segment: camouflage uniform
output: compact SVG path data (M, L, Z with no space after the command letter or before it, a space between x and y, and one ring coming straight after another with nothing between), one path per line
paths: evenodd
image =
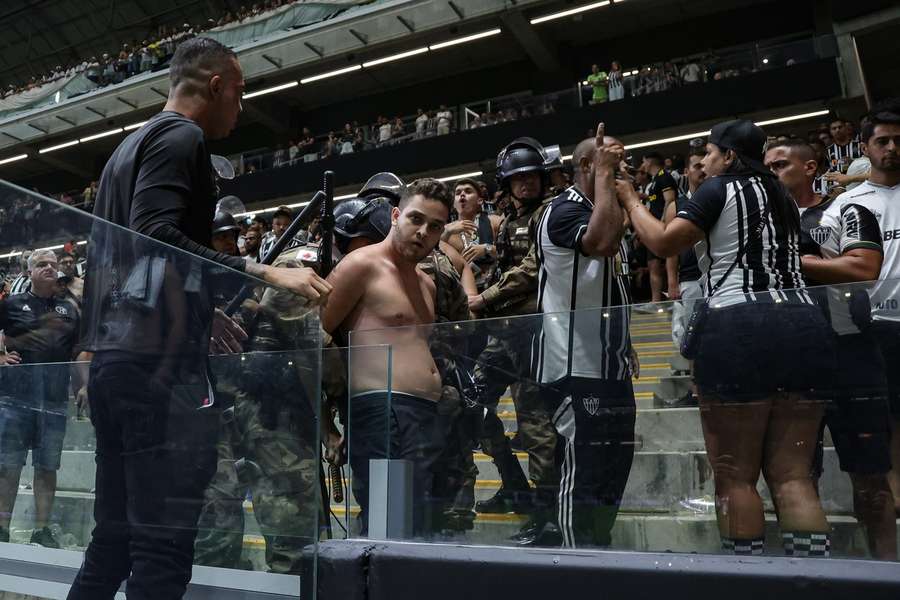
M256 519L266 542L266 565L271 572L299 574L303 548L319 537L318 529L324 518L319 491L319 469L316 410L310 399L316 397L319 334L317 320L310 325L306 303L290 292L267 287L258 298L246 301L242 310L250 338L245 345L247 354L217 357L212 363L217 380L216 395L226 408L223 414L223 434L219 446L218 470L208 490L195 549L195 563L232 568L243 566L240 561L244 530L243 501L250 494ZM275 266L300 267L296 247L284 251L275 261Z
M434 331L429 345L445 384L437 410L447 426L446 446L435 468L434 490L433 496L442 500L443 508L435 529L470 529L474 514L472 507L474 503L474 487L477 476L471 442L478 428L477 420L480 416L480 410L465 406L462 396L454 381L452 369L465 368L466 339L447 327L437 327ZM421 261L419 266L436 284L435 323L448 323L468 320L469 315L467 295L462 287L459 275L449 258L437 248L430 256Z
M506 436L502 422L495 412L498 401L508 386L512 386L520 439L529 456L529 478L540 488L558 488L558 474L554 465L556 435L542 402L531 371L531 350L533 337L539 330L540 322L533 317L517 319L496 318L488 324L490 335L487 345L479 357L475 372L476 381L484 392L482 403L489 408L484 424L481 445L485 453L491 456L501 476L504 486L511 490L528 489L528 483ZM534 242L537 224L548 202L532 208L524 207L516 214L510 214L501 227L497 243L500 276L496 283L482 293L486 317L507 317L536 314L538 267Z

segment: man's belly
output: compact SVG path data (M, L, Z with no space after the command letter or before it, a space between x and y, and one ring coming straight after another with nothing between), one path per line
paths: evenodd
M437 401L441 394L441 379L427 343L417 336L411 340L407 335L400 339L393 339L386 331L374 332L375 336L357 333L352 335L349 353L348 382L351 397L363 393L376 390L388 390L406 393L421 398Z

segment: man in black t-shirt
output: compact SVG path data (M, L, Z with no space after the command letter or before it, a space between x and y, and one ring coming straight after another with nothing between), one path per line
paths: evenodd
M238 350L246 334L222 313L213 311L213 288L227 272L209 261L249 274L318 302L324 301L332 288L310 269L273 268L218 253L210 248L217 191L206 141L226 137L234 127L242 106L243 76L234 51L210 39L196 38L181 43L170 64L170 96L164 110L122 141L104 168L95 205L96 220L91 235L83 317L85 349L93 352L88 393L97 441L97 486L94 510L96 525L81 568L68 595L69 599L111 599L126 578L129 599L181 599L190 578L196 528L205 488L215 471L220 408L211 391L207 358L210 345Z
M652 152L643 157L642 169L652 178L647 193L647 203L651 213L656 218L662 220L666 206L675 201L678 191L677 184L670 174L664 170L664 159L660 153ZM650 276L651 296L651 302L662 302L666 276L665 261L648 251L648 267Z
M66 407L68 395L70 361L74 358L78 332L78 311L73 302L58 295L57 257L51 250L37 250L30 256L28 264L32 286L29 291L12 296L0 302L0 330L4 330L6 349L0 353L0 542L8 542L10 521L16 499L21 471L30 449L34 468L35 526L31 542L54 548L60 547L48 525L56 488L56 476L59 468L66 425Z

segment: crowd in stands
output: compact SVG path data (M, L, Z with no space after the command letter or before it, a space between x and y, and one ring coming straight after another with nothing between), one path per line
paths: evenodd
M0 84L0 99L7 98L61 79L83 73L89 79L101 87L119 83L134 75L166 68L179 43L206 31L258 16L300 0L268 0L254 3L249 6L243 5L235 12L228 11L217 19L210 17L205 22L161 25L142 39L135 38L129 43L125 43L118 49L77 62L57 66L51 71L41 76L33 76L27 82Z

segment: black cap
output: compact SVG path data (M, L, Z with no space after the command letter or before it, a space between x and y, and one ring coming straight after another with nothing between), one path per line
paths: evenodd
M771 169L766 168L762 160L767 139L765 132L758 126L751 121L743 119L739 119L719 123L712 128L709 138L709 142L724 150L732 150L739 156L742 162L753 171L763 175L772 175Z

